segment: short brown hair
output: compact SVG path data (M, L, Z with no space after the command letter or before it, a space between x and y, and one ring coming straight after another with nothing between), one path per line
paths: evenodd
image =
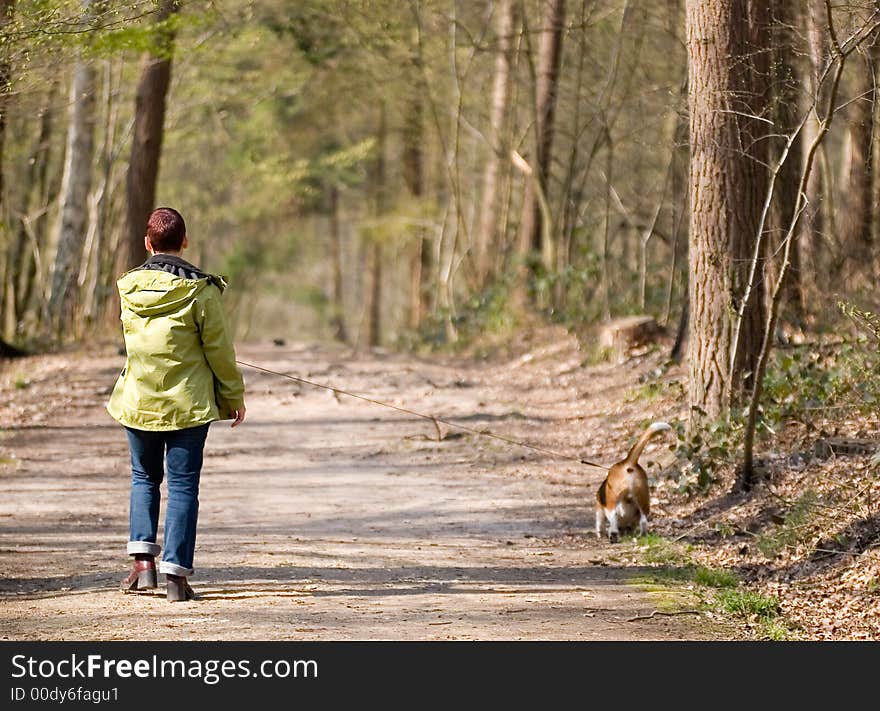
M183 217L175 209L167 207L159 207L152 211L147 224L147 236L153 249L160 252L171 251L179 251L186 235L186 227Z

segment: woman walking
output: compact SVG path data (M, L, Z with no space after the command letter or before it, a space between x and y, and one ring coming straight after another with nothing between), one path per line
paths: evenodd
M195 598L186 578L192 575L197 526L199 481L209 423L221 419L233 419L232 428L245 420L244 387L224 318L220 297L226 286L225 279L203 272L179 256L188 245L184 220L176 210L164 207L151 212L144 243L151 256L144 264L122 275L118 281L127 360L107 405L108 412L126 429L131 458L130 533L127 551L135 560L131 574L121 582L123 591L157 588L156 558L162 549L156 542L160 504L160 485L167 476L167 500L164 533L164 552L157 571L166 575L168 601L183 601Z

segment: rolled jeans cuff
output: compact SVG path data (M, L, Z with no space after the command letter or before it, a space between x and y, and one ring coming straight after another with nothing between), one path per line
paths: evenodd
M192 568L188 568L172 563L164 561L161 561L159 565L159 573L187 577L191 576L194 572Z
M161 547L155 543L147 541L129 541L127 545L127 552L129 555L142 554L157 556L161 551Z

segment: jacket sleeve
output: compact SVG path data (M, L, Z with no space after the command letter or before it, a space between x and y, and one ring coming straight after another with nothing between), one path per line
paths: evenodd
M215 396L221 417L227 419L233 416L232 411L240 409L244 404L244 385L241 373L236 365L234 348L227 328L219 289L212 285L203 290L203 298L199 299L195 316L199 327L203 350L207 361L214 374Z

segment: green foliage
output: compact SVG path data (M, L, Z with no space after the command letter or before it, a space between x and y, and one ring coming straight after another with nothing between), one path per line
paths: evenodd
M648 563L666 566L686 566L689 562L689 558L683 546L677 544L658 534L650 533L636 539L643 558Z
M735 588L739 583L739 577L732 571L721 568L710 568L703 566L698 566L693 571L693 578L694 582L705 587L722 588Z
M689 495L706 493L717 480L719 471L735 462L739 447L742 441L743 425L737 413L732 413L730 421L722 419L707 424L689 434L685 432L684 423L674 423L679 443L676 449L676 457L681 463L674 475L679 491Z
M595 253L586 253L577 265L568 265L560 271L547 271L538 257L534 254L529 261L529 266L533 275L529 284L529 292L535 303L545 305L548 313L555 321L568 325L579 325L585 323L593 323L601 319L601 301L595 298L595 292L600 279L599 259Z
M456 331L456 347L466 347L476 342L479 337L508 334L512 332L517 320L510 303L512 278L501 277L483 290L473 295L458 306L454 316L446 309L441 308L426 317L420 325L417 336L420 343L431 348L441 348L449 346L447 323L451 321Z
M780 613L778 600L772 596L766 596L757 592L744 589L727 588L719 591L717 599L722 609L728 613L744 617L756 617L760 620L768 621L777 617Z
M763 402L758 412L757 429L759 437L770 437L789 420L808 421L815 416L823 416L831 409L848 409L867 416L875 412L880 398L880 353L863 338L853 342L813 350L795 349L776 352L768 364L764 379ZM681 424L677 425L680 444L675 455L682 462L675 476L680 492L690 494L705 494L717 480L719 472L736 464L742 445L745 412L733 408L729 418L707 423L688 435Z
M14 387L19 390L27 389L30 385L30 381L26 379L24 375L20 374L15 377L14 383Z
M831 350L806 351L800 350L780 353L769 363L764 382L765 403L761 414L761 423L766 430L772 431L779 424L792 417L803 419L813 412L820 412L829 407L847 406L866 415L875 410L880 398L880 374L877 369L880 359L875 348L867 347L864 338L855 342L842 344Z
M818 501L818 495L814 490L808 489L799 497L786 514L783 522L770 531L759 536L756 541L756 546L763 555L769 559L775 558L785 547L793 546L805 539L808 534L807 530Z
M173 14L159 22L149 21L145 23L126 25L110 29L100 29L96 32L82 35L80 41L88 57L108 57L123 51L148 52L154 56L163 59L172 59L174 54L173 39L185 21L191 30L197 26L207 27L208 18L189 12L185 18L179 14Z

